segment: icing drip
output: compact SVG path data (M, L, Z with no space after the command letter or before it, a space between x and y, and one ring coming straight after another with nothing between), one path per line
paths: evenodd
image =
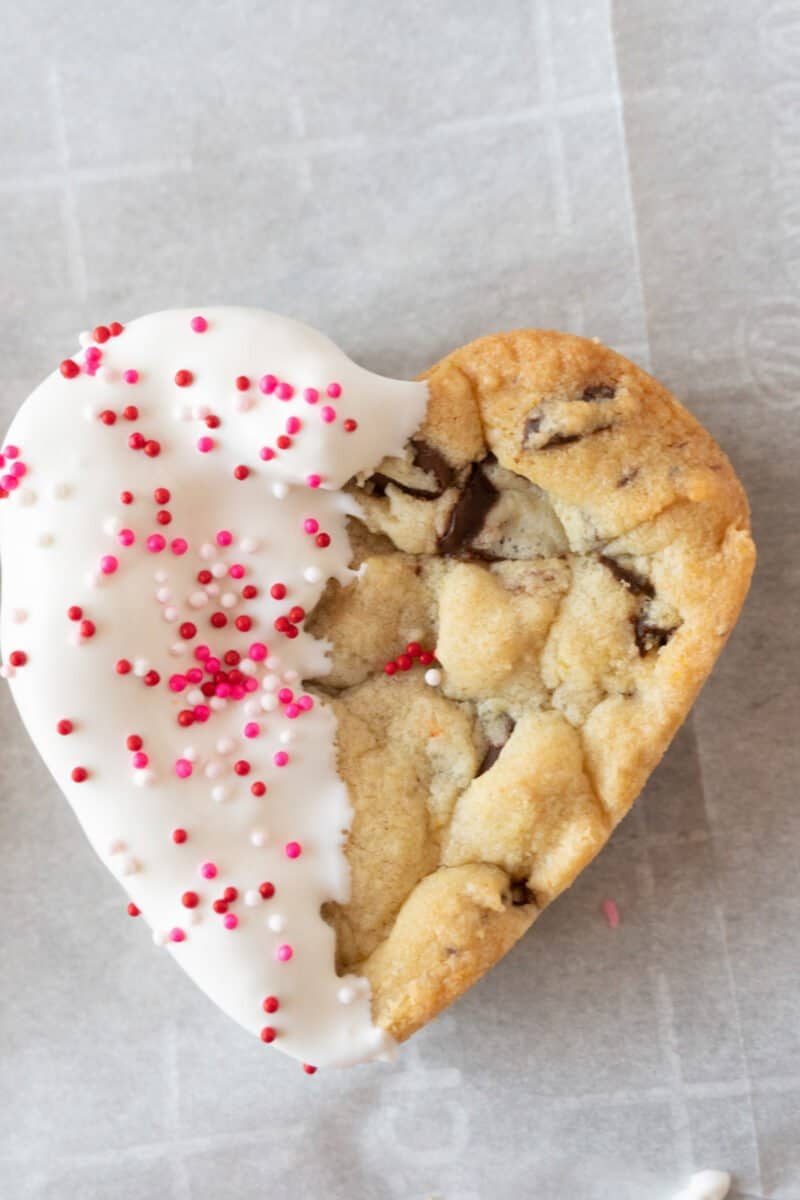
M319 915L323 902L348 898L348 869L343 847L352 814L345 786L335 770L335 720L329 708L304 689L302 680L326 672L326 647L302 628L329 579L350 580L346 519L354 504L339 488L352 476L397 453L425 416L426 385L383 379L357 367L325 337L293 321L255 310L223 308L155 314L123 326L98 326L21 407L0 455L0 544L5 572L2 618L3 667L26 726L97 851L128 891L128 913L148 920L154 936L225 1012L268 1043L312 1065L344 1065L386 1053L390 1039L372 1023L367 981L334 973L334 933Z

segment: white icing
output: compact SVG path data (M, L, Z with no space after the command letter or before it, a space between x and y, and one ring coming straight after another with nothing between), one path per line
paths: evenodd
M346 789L335 768L335 718L323 702L289 720L280 691L327 670L326 646L305 632L290 640L272 627L293 605L311 611L329 578L350 580L346 517L354 505L339 489L353 475L398 452L425 415L426 386L379 378L354 364L324 336L300 324L255 309L206 309L207 331L191 329L192 310L143 317L101 346L101 370L92 372L91 340L82 336L81 374L69 380L56 370L21 407L4 444L19 446L29 503L20 503L18 487L0 502L4 587L0 633L11 690L31 735L101 858L115 872L161 944L222 1009L257 1035L266 1024L278 1031L273 1045L315 1066L341 1065L385 1054L390 1039L372 1024L367 982L334 972L334 933L319 914L325 900L346 901L350 879L342 839L352 816ZM251 698L204 697L197 685L170 691L169 677L201 666L193 652L199 644L244 654L253 643L267 643L269 656L248 662L243 677L258 686ZM208 721L181 728L176 719L193 691L212 711ZM284 433L289 416L303 423L291 446L266 462L258 453ZM295 387L289 402L258 389L266 372ZM127 445L133 431L161 443L154 457ZM312 515L332 542L323 549L302 528ZM76 604L97 628L89 637L66 614ZM211 903L232 885L240 894L223 915ZM147 760L135 765L125 739L140 735ZM238 631L232 623L243 612L253 619L251 631ZM16 669L7 661L14 650L24 650L29 661ZM203 568L224 585L202 586L196 576ZM279 997L279 1011L267 1015L261 1005L267 996ZM280 581L288 588L285 600L271 598L270 586ZM178 370L194 373L189 388L175 385ZM153 534L167 540L159 554L146 549ZM179 628L187 620L197 624L197 637L187 639ZM222 423L213 429L193 414L217 415ZM74 732L60 737L55 724L67 717ZM85 782L74 782L70 773L79 765L89 771ZM226 628L211 627L212 613L226 613ZM182 906L186 891L199 894L197 908ZM175 537L189 542L183 555L169 548ZM97 418L105 408L118 414L112 426ZM122 419L126 404L139 407L137 420ZM257 888L268 880L276 894L265 900ZM200 437L213 438L213 451L198 452ZM155 488L169 488L170 501L155 502ZM114 671L120 658L133 664L128 675ZM223 529L234 537L229 547L215 543ZM252 764L247 776L233 769L240 758ZM258 587L257 598L239 598L247 584ZM253 781L268 785L264 797L251 794ZM304 400L306 387L319 390L317 404ZM200 873L205 863L217 864L215 879ZM172 514L169 525L155 522L160 508ZM250 468L246 480L233 478L239 463ZM242 579L227 573L233 563L246 567ZM244 394L235 384L242 374L252 381ZM325 395L332 382L341 385L340 398ZM135 503L121 504L120 490L133 492ZM134 545L120 544L126 529L135 532ZM321 418L324 406L336 410L333 423ZM135 385L122 380L131 368L139 373ZM158 686L146 686L153 669L161 674ZM187 841L175 844L175 829L187 830ZM357 430L345 432L343 419L357 420ZM293 841L303 849L289 858Z
M674 1200L724 1200L728 1195L731 1184L731 1175L724 1171L710 1169L695 1173L690 1178L687 1188L674 1197Z

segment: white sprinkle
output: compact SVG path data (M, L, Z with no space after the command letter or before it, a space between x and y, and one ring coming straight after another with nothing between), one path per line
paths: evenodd
M197 688L192 688L187 694L186 698L188 703L194 706L200 704L204 703L205 697L201 690Z
M269 692L273 692L277 690L280 684L280 679L278 675L273 673L265 675L262 679L262 690Z
M293 743L295 739L294 731L288 729L281 732L279 736L279 742L283 745L289 745Z
M277 481L272 484L272 493L275 498L282 500L288 495L288 487L283 481Z
M40 547L45 548L52 546L54 541L54 537L51 533L42 531L37 538L37 543Z
M218 740L216 747L218 753L223 755L231 753L234 749L236 744L233 738L229 737L223 737Z
M211 567L211 572L215 579L219 579L223 577L227 574L227 566L221 562L216 562Z
M175 642L170 648L170 653L172 656L179 657L186 654L188 649L186 642Z
M262 709L266 712L270 712L276 710L279 702L276 695L269 693L262 695L260 704Z
M299 672L294 669L289 669L283 673L283 681L290 684L299 679Z
M730 1190L731 1178L727 1172L716 1170L704 1170L691 1176L687 1188L680 1193L674 1200L725 1200Z
M264 846L267 840L266 831L259 829L251 831L249 842L255 847L259 848Z
M18 503L26 507L30 506L37 500L37 495L35 491L29 488L24 488L17 491Z
M54 499L65 499L71 494L71 486L66 482L60 481L52 484L51 493Z
M166 603L172 599L172 592L168 587L162 586L156 592L156 599L161 603Z
M308 566L303 571L303 576L304 580L310 583L318 583L322 577L322 572L317 566Z
M245 903L248 907L256 907L261 902L262 898L258 890L252 889L248 889L245 893L244 899Z
M179 611L175 606L169 605L164 609L163 614L164 620L168 622L175 622L179 616Z
M135 858L128 854L122 854L117 856L119 861L115 864L118 875L127 876L136 873L138 869L138 864Z
M258 666L251 660L246 658L241 661L239 665L239 670L246 675L255 675L258 670Z
M350 1004L355 1000L356 996L355 990L350 986L345 985L345 986L340 987L337 993L337 998L339 1002L345 1005Z
M441 671L435 668L429 668L424 675L424 679L426 684L432 687L436 687L440 685L442 680L442 675Z
M245 553L254 553L258 548L259 543L257 539L253 537L244 537L240 543L240 549Z
M196 591L191 594L188 599L189 606L195 609L202 608L208 601L208 597L205 591Z
M204 772L205 776L210 779L218 778L221 774L223 769L222 764L217 761L212 759L205 765Z
M115 839L109 844L108 853L112 856L124 852L126 849L126 844L121 839Z
M100 581L100 573L96 570L91 570L85 574L85 585L91 588L96 588Z
M203 420L212 414L210 408L206 405L195 405L193 409L193 414L196 420L197 419Z
M190 762L196 761L197 756L197 752L194 746L190 745L184 749L182 757L183 757Z
M238 597L234 594L229 592L223 594L221 598L221 605L225 608L233 608L237 603Z
M199 552L202 559L208 561L216 557L216 549L212 544L207 543L202 545Z
M0 668L0 678L9 679L14 678L16 673L15 668L4 663Z
M210 699L210 707L215 711L223 711L227 706L227 700L221 697L215 696Z
M154 781L155 775L152 770L147 768L136 770L133 775L133 781L136 786L143 787L151 785Z
M237 397L235 404L237 411L242 412L246 412L253 408L256 402L254 397L249 395L241 395Z
M184 404L176 406L174 413L176 419L180 421L189 421L192 417L192 407Z
M166 571L162 569L157 569L154 574L154 579L156 583L162 584L166 583L168 579L168 575Z
M155 945L160 946L164 946L168 940L168 936L166 932L159 930L154 930L152 934L152 939Z
M211 597L215 597L219 595L220 589L219 584L213 582L206 585L205 588L207 595Z
M92 423L98 416L101 409L97 404L89 404L84 407L83 414L84 418L87 423Z
M229 790L224 784L214 785L211 791L212 799L217 803L222 803L228 799L229 795Z
M105 519L103 523L103 531L110 536L116 535L122 527L120 519L117 517L112 515Z
M11 619L14 624L24 624L28 618L28 614L27 610L20 608L16 608L11 610Z
M95 369L95 378L103 382L111 382L113 376L111 371L106 367L100 366Z
M285 930L287 922L285 917L280 914L271 914L267 919L266 923L269 929L274 932L279 933L283 932Z
M265 661L266 668L271 671L276 671L281 664L281 658L277 655L270 654Z
M252 717L257 716L261 710L260 700L252 698L246 701L244 707L245 715Z
M149 664L147 660L143 659L134 660L133 668L134 674L138 677L142 677L149 671Z
M92 334L88 331L83 331L78 336L79 345L83 348L88 347L92 342Z

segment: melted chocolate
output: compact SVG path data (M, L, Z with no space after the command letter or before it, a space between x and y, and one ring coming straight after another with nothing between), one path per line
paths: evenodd
M371 496L384 497L389 483L400 491L414 498L430 501L436 499L441 493L428 491L405 484L380 472L376 472L365 481L365 488Z
M597 560L612 573L617 580L625 586L635 595L643 595L651 599L655 597L655 588L649 580L630 569L624 567L616 560L604 555L599 555Z
M600 426L585 433L564 435L565 434L555 434L545 443L538 448L543 451L578 442L584 439L606 431L610 429L611 424Z
M666 645L675 631L675 628L668 629L649 623L645 615L641 613L633 620L635 641L641 657Z
M616 390L613 385L605 384L598 384L587 387L582 394L581 399L586 402L590 402L600 400L611 399L616 395Z
M434 476L440 489L439 494L441 494L455 483L457 476L457 471L436 448L423 441L411 441L414 465L426 473Z
M473 464L463 489L450 514L446 531L438 538L438 546L441 553L448 556L456 556L468 550L473 540L480 534L488 514L499 496L499 492L481 470L481 464Z
M512 905L516 907L529 905L538 901L534 892L525 881L512 881L510 891Z

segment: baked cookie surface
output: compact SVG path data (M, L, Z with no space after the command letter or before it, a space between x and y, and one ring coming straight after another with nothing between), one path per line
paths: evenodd
M426 374L430 395L425 423L407 444L404 457L387 460L349 485L362 513L349 527L360 576L350 585L331 582L307 626L331 644L331 671L316 682L338 717L338 766L356 810L346 851L351 869L351 898L325 910L337 934L337 969L364 974L371 984L373 1019L399 1041L413 1033L491 967L597 853L638 795L693 702L738 617L755 560L746 498L727 458L699 423L655 379L603 345L561 333L523 331L481 339L449 355ZM384 668L404 654L408 642L436 653L433 675L405 660L390 676Z

